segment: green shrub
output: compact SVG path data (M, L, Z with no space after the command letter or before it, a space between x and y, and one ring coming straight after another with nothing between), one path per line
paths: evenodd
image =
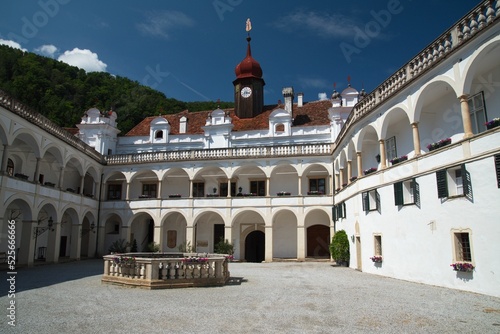
M344 230L341 230L336 232L332 239L330 246L329 244L330 253L333 259L339 264L346 263L348 264L350 257L348 236Z
M191 246L191 242L185 242L181 244L178 247L179 252L187 253L191 253L196 251L195 250L194 247Z
M160 245L155 242L152 242L148 244L146 248L146 251L151 252L159 252L160 250Z
M126 251L126 249L129 245L130 244L123 239L119 239L114 242L111 245L108 250L111 253L125 253Z
M233 255L234 251L234 247L233 246L227 239L225 240L221 237L220 241L214 246L214 253L220 254L224 254Z

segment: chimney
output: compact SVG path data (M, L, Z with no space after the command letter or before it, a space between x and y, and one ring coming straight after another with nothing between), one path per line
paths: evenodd
M180 120L180 124L179 133L182 134L186 133L187 131L187 118L184 116L182 116Z
M285 105L284 109L291 115L292 115L292 107L293 103L294 95L293 87L285 87L284 89L283 87L282 93L284 97Z
M305 95L301 92L299 93L298 94L298 102L297 106L300 107L304 106L303 105L303 95Z

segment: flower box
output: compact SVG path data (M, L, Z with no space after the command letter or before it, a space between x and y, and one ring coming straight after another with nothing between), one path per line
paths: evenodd
M403 155L403 156L390 160L391 164L394 165L403 161L405 161L409 158L408 157L407 155Z
M179 198L182 196L179 194L171 194L167 197L172 198Z
M66 191L68 192L75 193L75 190L71 188L67 188Z
M381 263L383 259L382 256L380 256L376 255L369 258L375 263Z
M451 142L451 138L447 138L439 141L438 142L427 145L427 149L430 151L432 151L434 150L450 144Z
M310 195L323 195L325 194L321 191L308 191L307 194Z
M55 183L49 182L45 182L44 185L48 187L53 187L51 188L55 187Z
M475 268L473 264L472 263L464 262L455 262L457 263L453 263L449 266L452 266L454 271L465 272L472 272Z
M182 259L182 262L187 264L190 263L195 264L200 263L204 263L208 262L208 258L206 257L186 257Z
M147 199L152 197L149 195L139 195L139 198L142 199Z
M207 194L206 197L219 197L219 194Z
M356 180L357 180L357 176L354 176L350 178L351 183L352 182Z
M378 168L373 167L372 168L365 170L364 173L366 175L370 174L378 170L376 169Z
M258 195L255 193L243 193L243 196L248 197L253 197Z
M280 191L282 192L278 192L277 195L278 196L290 196L291 194L290 192Z
M20 173L15 173L14 175L15 177L20 179L27 180L28 178L28 176L24 174Z
M500 126L500 118L495 118L490 121L485 123L485 124L487 128L488 129L492 129L496 127Z

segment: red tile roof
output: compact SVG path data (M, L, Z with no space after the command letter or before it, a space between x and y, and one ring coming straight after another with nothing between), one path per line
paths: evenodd
M328 100L304 103L303 107L298 107L295 103L292 110L294 120L293 127L304 126L317 126L329 124L328 114L328 110L331 106L331 102ZM202 128L205 124L207 118L212 111L189 112L188 109L176 114L162 115L170 123L170 134L175 135L179 134L180 117L184 116L188 119L187 124L187 130L186 134L203 134L204 132ZM269 115L278 108L284 108L283 105L270 105L264 107L264 112L253 118L241 119L235 115L234 108L228 109L224 109L232 119L233 126L233 131L243 131L268 129L269 125ZM124 135L128 136L149 136L151 121L159 116L151 116L146 118Z

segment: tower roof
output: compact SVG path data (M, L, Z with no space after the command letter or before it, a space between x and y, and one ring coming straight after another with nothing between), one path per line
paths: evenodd
M235 71L236 77L237 79L246 78L255 78L262 79L262 69L259 63L252 57L251 52L251 48L250 44L251 38L249 35L247 38L248 43L246 57L236 66Z

